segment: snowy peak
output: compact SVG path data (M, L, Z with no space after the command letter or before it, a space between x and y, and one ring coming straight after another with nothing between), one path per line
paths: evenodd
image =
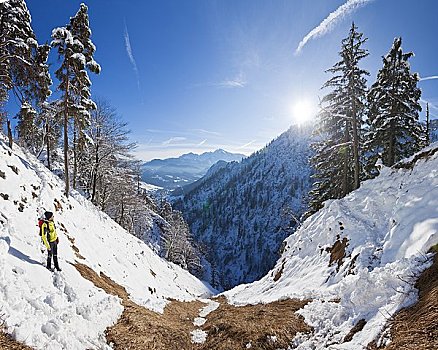
M423 151L391 168L383 168L377 178L364 182L360 188L342 199L325 202L324 208L306 220L298 230L285 241L285 249L275 268L259 281L244 287L239 286L226 294L233 303L240 304L266 302L288 297L309 298L313 300L300 312L305 318L306 323L315 328L314 333L297 338L298 349L326 349L329 344L341 344L353 326L363 319L365 323L362 330L339 348L344 349L356 349L364 347L379 335L388 318L402 307L411 304L417 297L414 282L419 273L431 263L429 249L438 242L438 142ZM384 344L387 340L383 334L381 340Z
M206 174L209 168L218 161L224 161L229 162L242 160L245 156L241 154L230 153L221 149L211 152L207 152L200 154L188 153L177 158L159 159L155 159L143 165L143 173L142 178L144 182L170 190L192 183Z

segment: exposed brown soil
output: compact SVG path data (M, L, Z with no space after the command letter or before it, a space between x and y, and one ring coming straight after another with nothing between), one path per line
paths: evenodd
M199 315L199 309L206 305L198 301L186 303L188 302L173 301L166 306L163 314L156 313L150 310L136 304L130 300L125 288L119 285L103 274L99 276L91 269L85 265L76 263L75 266L84 278L89 280L106 292L121 297L124 310L121 317L115 325L107 329L106 334L107 340L116 349L188 349L193 349L190 332L194 330L193 320Z
M421 350L434 350L438 349L438 254L435 254L433 265L422 273L415 286L419 291L419 299L416 304L408 308L402 309L389 323L391 338L391 344L385 347L379 349L390 350L404 349ZM375 342L374 342L367 347L370 349L378 349Z
M246 345L251 343L251 349L270 349L287 348L297 332L310 332L311 328L304 323L304 318L294 313L305 305L309 301L287 300L274 302L266 305L262 304L237 307L228 304L225 298L216 299L220 304L219 308L208 315L207 320L201 330L208 332L207 341L203 344L192 344L190 332L196 329L192 322L199 315L199 311L205 304L198 302L189 302L171 301L165 308L163 314L159 314L138 305L130 300L125 289L103 274L99 276L91 269L85 265L76 262L75 266L82 276L107 292L121 298L124 309L122 316L115 325L107 329L106 334L107 340L116 349L198 350L205 350L209 349L226 350L246 349Z
M71 246L74 252L75 252L75 256L80 259L85 260L85 258L80 254L79 250L75 245L75 239L72 237L68 235L68 232L64 225L61 222L61 226L60 230L64 232L67 238L71 244Z
M304 318L295 312L305 306L310 301L303 301L291 299L264 304L249 305L237 307L228 304L223 297L217 300L220 304L219 308L214 311L207 316L207 321L203 328L208 334L206 343L199 346L198 348L204 350L210 349L221 350L229 350L246 349L248 344L251 344L251 349L256 349L271 350L282 348L288 348L297 332L309 332L313 330L304 322Z
M285 266L285 259L284 258L281 266L281 267L276 273L273 279L276 283L281 277Z
M32 350L32 348L20 343L13 339L10 335L5 333L1 330L0 331L0 349L3 350Z
M365 319L360 319L345 337L343 341L345 344L345 342L349 342L353 339L354 335L362 330L366 324L367 323Z
M334 243L333 247L330 247L326 249L330 254L330 261L329 263L330 267L333 263L337 263L337 270L338 272L340 267L343 263L343 259L345 258L346 254L346 248L348 244L348 240L345 236L341 242L340 238Z

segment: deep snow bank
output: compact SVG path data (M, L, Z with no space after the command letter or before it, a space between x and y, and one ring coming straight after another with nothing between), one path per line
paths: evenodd
M106 215L98 211L93 205L77 193L67 199L63 194L63 183L32 156L25 153L16 144L11 152L1 136L0 142L0 315L16 339L39 349L69 349L106 348L103 331L118 319L123 309L118 298L107 294L82 277L71 264L78 261L89 266L98 273L102 272L127 289L132 299L139 304L156 311L162 311L168 298L188 300L208 295L211 291L208 286L177 266L161 259L144 243L126 232ZM59 255L62 272L52 274L43 266L46 256L38 235L37 218L41 208L55 212L55 222L60 238Z
M400 308L414 302L418 296L413 283L420 272L431 263L427 250L438 241L438 143L434 143L420 156L406 160L401 168L385 168L377 178L363 183L361 187L343 199L326 202L325 207L306 221L298 231L287 239L285 251L273 270L261 280L248 285L239 286L225 294L231 303L240 304L267 302L288 297L314 299L301 312L307 323L315 328L314 334L298 336L295 344L300 349L359 349L365 346L379 334L389 317ZM340 345L353 326L361 319L368 321L361 332L357 333L350 342Z

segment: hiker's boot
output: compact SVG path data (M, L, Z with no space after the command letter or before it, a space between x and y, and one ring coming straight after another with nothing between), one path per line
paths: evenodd
M53 257L55 269L58 271L62 271L60 267L59 268L58 259L56 255L53 256L55 257Z

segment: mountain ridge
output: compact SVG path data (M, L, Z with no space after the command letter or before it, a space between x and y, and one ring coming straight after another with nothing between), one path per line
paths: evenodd
M163 159L154 159L142 165L142 179L144 182L170 190L192 183L205 175L210 167L218 161L224 161L228 162L235 161L239 161L245 157L243 154L231 153L219 148L218 150L196 154L192 152L184 154L179 157Z

